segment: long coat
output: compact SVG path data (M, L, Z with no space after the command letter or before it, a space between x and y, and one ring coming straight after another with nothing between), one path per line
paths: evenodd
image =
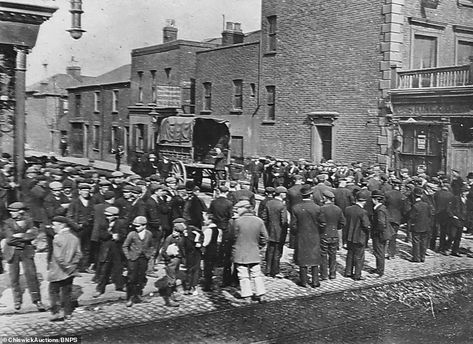
M351 243L357 244L361 244L366 245L369 238L370 222L368 214L366 210L356 204L347 208L346 207L345 215L346 219L345 232L347 236L347 241Z
M389 222L399 225L402 223L405 198L399 190L390 190L385 193L385 204L388 216Z
M300 266L315 266L321 264L320 234L321 230L320 216L321 212L321 208L311 200L304 200L303 202L294 206L293 211L294 219L293 224L293 228L295 236L295 244L294 259L296 264ZM322 222L322 228L324 225Z
M266 244L268 236L263 220L251 213L245 213L234 221L233 229L234 228L235 241L233 247L233 262L239 264L248 264L259 263L261 262L260 253L260 248Z

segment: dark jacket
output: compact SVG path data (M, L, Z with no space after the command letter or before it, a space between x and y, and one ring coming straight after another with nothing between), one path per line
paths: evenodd
M152 237L152 233L145 228L145 235L144 240L141 240L137 232L136 231L132 231L128 234L122 247L123 252L128 261L133 261L137 260L140 256L144 256L148 259L150 259L154 253L155 249L153 245Z
M288 222L287 209L285 205L280 199L274 198L269 201L266 205L265 209L263 212L263 220L265 224L268 234L268 241L273 242L284 242L286 237L287 232Z
M410 211L409 216L410 228L412 232L420 233L423 232L431 232L432 209L429 204L421 200L417 200L413 205Z
M399 190L390 190L385 193L385 205L387 212L389 222L399 225L402 223L404 206L405 198Z
M121 249L124 241L128 233L128 226L126 221L122 219L116 219L110 228L110 222L107 221L100 226L99 231L99 236L100 246L97 259L100 263L113 261L118 264L122 263L121 262ZM118 238L113 240L113 234L118 234Z
M0 240L6 239L6 243L3 253L4 260L8 263L12 262L15 252L25 258L33 258L35 254L35 248L32 244L32 241L36 238L38 231L36 227L34 227L32 219L28 217L21 222L18 222L11 218L4 220L0 233ZM22 237L16 237L13 235L22 233Z
M335 189L334 192L335 200L334 202L344 213L346 208L354 204L355 203L355 199L352 191L349 189L345 187L340 187Z
M227 229L229 225L229 221L233 214L232 210L233 208L233 204L230 200L225 197L218 197L211 201L208 211L217 227L223 230Z
M327 204L321 207L321 222L325 224L321 236L324 238L338 238L338 230L342 230L345 225L345 218L341 208L334 204Z
M394 232L390 223L388 212L385 205L381 204L381 205L375 208L373 214L371 228L371 234L372 238L379 238L382 242L391 239L394 234Z
M455 196L451 201L448 208L448 215L451 220L452 225L456 227L464 227L467 219L467 209L466 200L465 198L465 202L463 202L461 196Z
M345 212L346 222L345 229L346 237L347 241L351 243L358 244L366 245L369 238L370 222L368 214L366 210L355 203L355 205L348 207Z

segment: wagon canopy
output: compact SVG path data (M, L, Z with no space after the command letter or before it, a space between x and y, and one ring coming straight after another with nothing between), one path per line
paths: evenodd
M157 139L157 144L176 143L180 143L198 141L201 145L204 138L206 141L218 141L223 136L228 136L230 125L228 121L221 119L197 117L193 116L172 116L163 119L161 123Z

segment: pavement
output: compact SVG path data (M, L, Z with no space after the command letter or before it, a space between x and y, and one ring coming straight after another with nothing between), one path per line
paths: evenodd
M25 154L26 157L35 156L50 156L48 157L54 156L57 160L71 163L84 166L90 166L95 168L100 169L111 171L115 171L116 166L114 162L111 162L99 160L94 160L92 161L88 158L81 158L68 156L64 157L58 154L54 153L48 153L34 150L26 149ZM121 163L120 170L124 173L130 174L132 173L129 165Z
M96 299L92 297L96 287L91 281L92 274L84 274L74 280L74 288L80 295L78 299L80 306L74 313L72 319L60 323L48 321L50 316L47 312L40 313L36 311L26 292L22 309L16 313L13 308L7 273L0 276L0 284L3 288L0 300L4 307L0 308L0 336L19 336L27 334L31 336L83 335L110 329L128 328L160 320L177 320L195 315L199 315L249 307L257 309L264 305L243 303L238 297L238 289L230 287L220 288L220 269L213 283L217 286L212 292L205 293L198 289L198 295L184 295L179 308L166 307L153 283L164 274L163 265L158 265L157 277L149 278L142 303L136 304L129 308L125 306L124 293L115 291L113 285L108 285L105 295ZM371 248L367 249L363 276L368 277L361 282L341 276L345 265L346 251L342 248L337 255L337 277L333 280L322 281L319 288L305 288L298 286L298 268L292 262L292 250L285 246L280 268L285 278L265 278L267 293L264 301L271 303L310 297L324 296L343 292L356 290L416 279L473 270L473 259L466 256L460 257L446 256L430 251L425 263L410 263L411 244L403 241L404 234L400 233L398 244L399 252L396 259L386 261L386 274L380 278L375 278L367 272L376 266ZM39 253L36 259L38 263L38 275L41 281L41 289L44 303L48 306L47 287L47 278L44 253ZM462 252L471 252L473 248L473 240L465 237L462 241Z

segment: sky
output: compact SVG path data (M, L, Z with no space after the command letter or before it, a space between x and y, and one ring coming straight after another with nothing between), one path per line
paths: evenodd
M72 39L67 31L71 26L70 0L50 0L48 4L58 8L51 18L41 25L36 45L28 56L27 85L58 73L64 73L73 56L77 64L81 66L83 75L96 76L131 62L130 54L132 49L162 43L162 31L167 19L175 19L179 39L200 41L212 37L220 37L223 26L223 15L226 21L241 22L244 33L260 29L261 0L83 0L82 28L86 31L79 40ZM47 69L42 65L47 63Z

